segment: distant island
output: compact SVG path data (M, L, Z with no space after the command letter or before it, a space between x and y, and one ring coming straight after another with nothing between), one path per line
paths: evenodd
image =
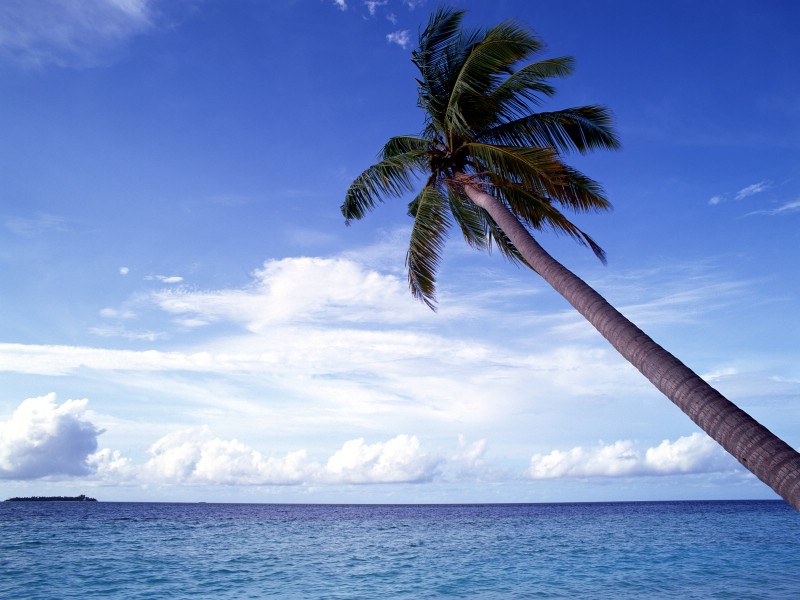
M88 497L82 494L82 495L74 497L60 496L43 496L21 497L15 497L7 499L6 502L33 501L41 502L56 501L79 501L98 502L95 498Z

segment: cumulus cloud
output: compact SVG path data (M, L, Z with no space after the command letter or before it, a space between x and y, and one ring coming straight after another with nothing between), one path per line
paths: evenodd
M59 66L78 67L93 66L103 61L111 51L131 37L151 27L153 0L6 0L0 4L0 59L20 66L36 68L52 64Z
M214 436L208 427L176 431L164 436L150 447L148 451L153 457L143 466L142 473L148 479L171 483L190 483L244 485L277 485L296 484L305 480L314 469L314 465L308 463L305 450L291 452L280 458L264 457L261 453L234 439L226 440Z
M429 481L433 478L440 460L423 451L416 436L400 435L384 443L366 444L363 438L348 441L326 462L325 471L332 481L344 483L389 483Z
M54 392L44 396L25 399L13 413L9 421L0 422L0 478L11 479L31 479L54 475L87 475L93 470L87 459L97 448L97 438L102 432L84 417L88 400L68 400L58 406Z
M536 479L547 479L567 477L608 477L666 475L728 471L735 467L734 461L710 438L703 434L695 433L672 442L665 440L657 447L649 448L643 453L635 448L633 441L621 440L609 445L599 445L593 448L576 447L568 451L555 450L547 454L535 454L531 459L529 474Z
M130 270L128 267L124 266L123 266L119 268L119 273L124 276L129 274Z
M94 453L86 459L91 471L97 479L115 484L125 483L135 480L138 474L137 468L129 458L123 456L120 451L105 448Z
M333 2L339 9L343 11L347 9L348 7L346 0L333 0Z
M441 461L423 450L417 436L399 435L385 442L366 444L363 438L347 441L328 460L324 468L309 458L306 450L291 451L280 457L270 457L235 439L223 439L214 435L208 426L178 430L164 436L149 447L150 459L138 468L117 452L104 449L91 456L89 462L100 478L107 479L130 480L135 478L142 483L240 485L292 485L321 483L332 484L402 483L429 481L434 477Z
M410 35L408 30L401 30L387 34L386 38L389 43L393 43L398 45L404 49L408 49L410 45Z

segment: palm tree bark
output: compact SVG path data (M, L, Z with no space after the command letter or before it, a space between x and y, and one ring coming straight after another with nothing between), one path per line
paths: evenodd
M778 437L726 398L675 357L655 342L617 310L590 286L558 262L541 247L508 208L493 196L483 191L465 174L457 180L471 201L487 211L533 269L540 275L602 334L620 354L632 364L652 383L730 454L800 512L800 454Z

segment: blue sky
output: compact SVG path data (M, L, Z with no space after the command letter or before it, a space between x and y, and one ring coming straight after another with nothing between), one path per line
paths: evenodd
M257 502L519 502L776 497L724 453L621 358L537 276L450 239L439 277L439 311L434 314L407 292L403 263L410 225L402 201L388 204L347 228L338 209L345 191L390 136L421 131L410 50L435 3L423 0L232 0L37 0L0 5L0 315L0 496L87 493L103 500L207 500ZM568 159L604 185L615 211L575 218L609 253L607 267L569 240L542 233L539 241L658 341L791 445L800 447L800 305L796 264L800 243L800 85L795 30L800 10L793 2L457 2L471 27L517 18L547 42L546 56L574 55L578 66L546 108L602 103L614 112L623 150Z

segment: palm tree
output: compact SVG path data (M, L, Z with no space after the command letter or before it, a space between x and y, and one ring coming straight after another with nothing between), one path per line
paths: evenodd
M576 309L638 370L717 442L795 508L800 510L800 454L716 391L699 376L646 335L586 283L550 256L532 236L531 231L551 230L568 235L588 247L604 262L603 250L563 214L562 208L580 212L604 210L610 207L599 184L562 161L564 153L619 148L610 113L602 106L586 106L551 112L533 112L533 107L555 92L548 79L569 75L573 64L571 57L540 60L517 67L541 52L543 45L530 31L510 20L489 29L466 31L460 28L464 12L443 8L432 15L411 58L419 70L419 106L426 112L422 135L393 137L385 144L377 162L356 178L348 190L341 208L347 223L361 218L383 200L412 192L416 181L426 182L407 207L414 220L407 254L408 280L412 294L435 310L435 276L448 231L456 223L469 246L485 250L495 247L507 258L528 267L542 277Z

